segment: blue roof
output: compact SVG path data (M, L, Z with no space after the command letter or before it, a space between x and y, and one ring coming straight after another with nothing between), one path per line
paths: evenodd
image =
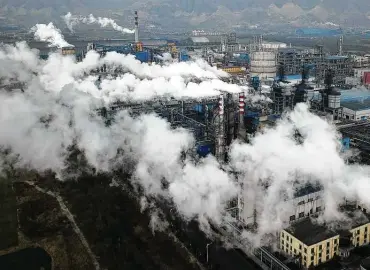
M359 101L346 101L341 103L341 106L352 110L355 111L359 111L366 110L370 109L370 99L365 99L367 100Z
M351 90L344 90L340 91L341 93L341 102L348 101L358 101L368 99L370 99L370 91L366 89L353 89Z
M315 36L330 36L343 34L343 31L340 29L334 29L316 28L301 28L296 30L296 34L298 35Z
M333 55L331 56L327 56L326 59L329 60L335 60L348 59L348 57L346 56Z
M285 79L289 81L290 80L300 80L302 79L302 75L300 74L297 74L293 75L287 75L286 74ZM274 79L278 80L279 78L279 76L275 76L277 77Z

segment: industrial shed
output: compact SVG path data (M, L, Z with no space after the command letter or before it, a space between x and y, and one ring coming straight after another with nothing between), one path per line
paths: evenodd
M334 29L316 28L301 28L296 30L296 35L301 36L331 36L342 35L343 33L342 29Z
M341 103L341 104L343 108L343 118L357 121L360 120L365 120L370 119L370 99L366 99L366 100L359 101L355 100L351 101L345 101Z

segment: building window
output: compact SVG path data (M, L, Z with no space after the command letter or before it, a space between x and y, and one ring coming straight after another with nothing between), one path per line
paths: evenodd
M300 212L302 213L299 213L299 218L303 218L304 216L304 212Z
M322 248L322 245L319 245L319 249L321 252Z
M326 245L328 249L330 246L330 242L326 242L328 243Z
M307 248L304 248L304 253L307 253Z
M303 245L299 244L299 249L302 250L302 246Z
M310 209L309 213L312 214L313 214L313 209Z
M312 202L313 200L313 198L309 198L308 201L308 202Z
M314 251L314 248L311 248L311 252L313 255Z
M321 207L319 206L320 207L316 207L316 212L320 212L321 211Z
M282 245L284 245L284 240L281 241Z
M295 219L295 215L291 215L293 216L290 216L290 221L294 221Z
M290 243L292 243L292 238L290 238Z
M337 244L338 240L339 239L334 239L334 244Z
M306 202L302 201L301 201L297 204L300 205L302 205Z

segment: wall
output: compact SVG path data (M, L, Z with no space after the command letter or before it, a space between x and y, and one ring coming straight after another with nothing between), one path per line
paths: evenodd
M365 110L355 111L345 107L343 107L343 116L341 116L345 119L354 120L359 121L364 119L362 118L366 118L366 119L370 118L370 109Z
M359 78L363 79L362 78L365 72L370 72L370 68L364 68L366 69L360 68L362 69L355 68L353 69L354 73L354 77Z
M356 227L350 230L350 231L352 234L352 243L355 247L369 244L370 240L370 223L369 223Z
M284 230L280 234L280 248L283 252L290 257L296 256L300 256L300 262L304 268L308 268L313 265L316 266L332 259L334 256L339 254L339 235L333 237L325 240L314 245L308 246L303 243L288 232Z
M319 191L309 194L293 199L293 203L295 207L290 216L289 222L291 221L295 221L324 210L324 203L322 198L323 192L324 191Z

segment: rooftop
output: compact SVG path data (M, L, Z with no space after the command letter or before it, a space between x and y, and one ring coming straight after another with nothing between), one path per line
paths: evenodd
M351 110L356 111L366 110L370 109L370 99L364 99L366 100L358 101L347 101L341 102L341 106L345 108L347 108Z
M364 100L370 98L370 91L366 89L359 89L353 88L355 89L347 90L342 90L341 93L341 101L347 101L360 100Z
M348 224L350 228L355 228L366 224L370 222L369 217L361 211L362 210L357 209L355 205L345 205L341 207L341 211L345 213L348 218L350 219L350 223Z
M339 235L337 232L330 230L323 225L321 225L312 222L311 218L307 218L303 220L294 224L285 231L291 234L296 238L303 243L308 246L318 243L333 237Z
M208 43L210 42L208 38L206 37L191 37L192 41L195 43Z
M296 189L294 196L297 198L298 197L300 197L317 192L321 190L322 189L321 186L317 185L313 185L309 183L309 184L300 187Z
M329 60L341 60L348 59L348 58L347 56L333 55L331 56L327 56L326 59Z

